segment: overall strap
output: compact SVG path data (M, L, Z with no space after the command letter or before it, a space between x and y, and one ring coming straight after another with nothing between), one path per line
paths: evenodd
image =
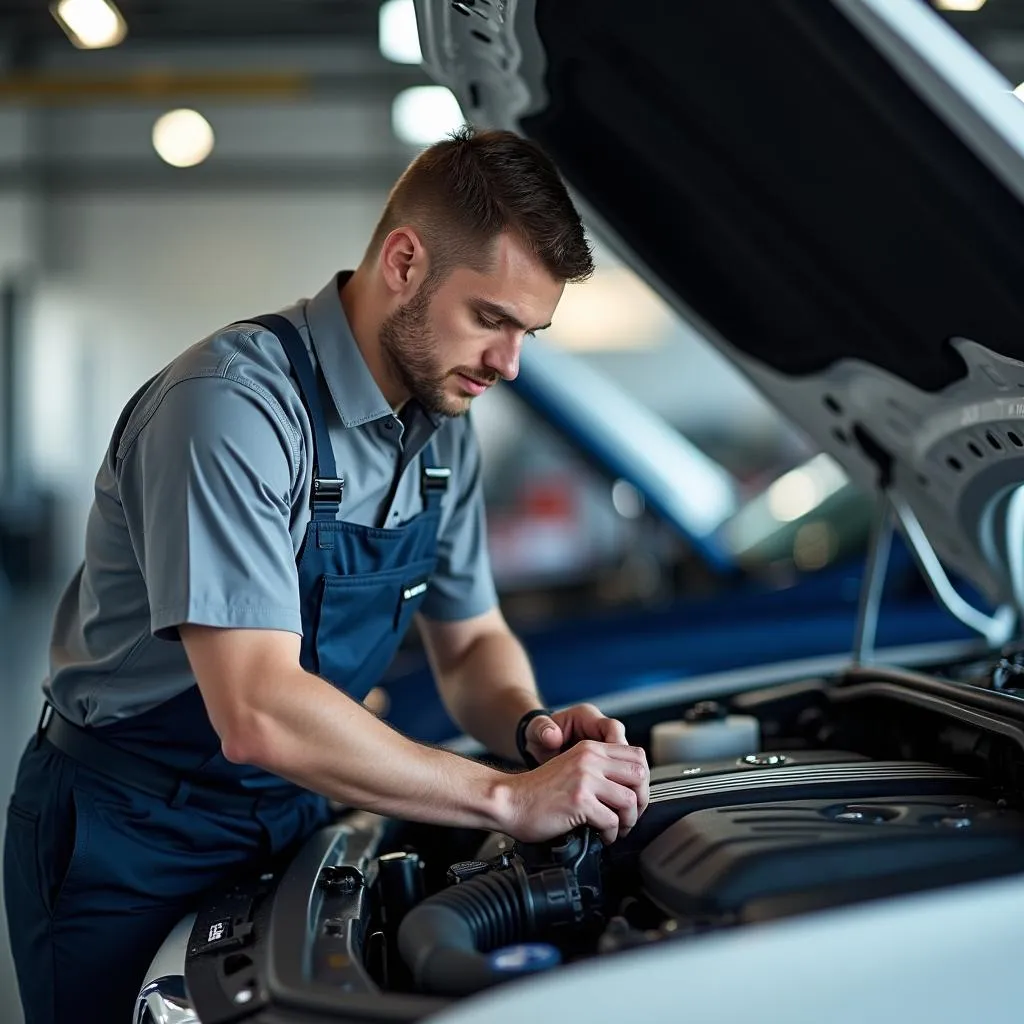
M322 405L320 401L315 372L305 345L298 330L290 320L279 314L267 314L250 318L244 322L258 324L278 338L290 362L298 381L300 394L311 424L313 439L313 467L311 496L312 516L314 520L334 520L339 512L345 481L337 476L336 464Z

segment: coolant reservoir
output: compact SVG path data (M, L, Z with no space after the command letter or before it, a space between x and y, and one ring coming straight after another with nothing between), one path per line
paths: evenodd
M657 723L651 730L651 755L654 766L686 762L713 761L757 752L760 748L760 736L759 721L752 715L729 715L725 707L714 701L701 701L685 712L684 719Z

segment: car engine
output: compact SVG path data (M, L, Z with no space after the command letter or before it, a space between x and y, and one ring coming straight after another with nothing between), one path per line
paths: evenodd
M838 678L800 680L734 696L725 710L756 719L762 748L709 760L667 763L652 768L650 805L631 833L608 848L586 827L542 844L519 844L506 836L398 822L353 811L316 835L279 871L244 880L202 909L191 928L184 973L197 1020L210 1024L281 1006L333 1018L416 1020L462 996L582 959L615 956L655 944L697 942L708 933L1017 872L1024 868L1024 824L1019 797L1024 755L1024 701L1002 688L1010 659L943 667L930 674L854 667ZM679 705L624 715L630 739L650 746L653 727L692 708Z

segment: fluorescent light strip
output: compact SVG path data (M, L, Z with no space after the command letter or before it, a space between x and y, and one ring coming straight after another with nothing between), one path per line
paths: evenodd
M392 62L404 64L420 64L422 60L414 4L413 0L385 0L379 11L379 48L382 55Z
M941 10L961 12L974 12L980 10L986 2L986 0L937 0L936 7Z
M122 42L127 33L127 25L120 11L108 0L60 0L50 6L51 13L73 44L80 49L96 49L114 46Z

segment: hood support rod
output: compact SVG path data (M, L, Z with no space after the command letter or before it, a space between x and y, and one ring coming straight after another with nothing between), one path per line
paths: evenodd
M853 651L854 666L869 664L873 659L880 608L888 566L894 529L892 509L887 497L883 496L877 506L870 537L868 553L861 585Z
M882 596L894 532L898 524L916 563L936 600L958 620L977 632L994 648L1000 647L1013 637L1017 622L1017 611L1011 605L1002 605L991 615L984 613L965 600L954 588L911 507L895 492L886 490L880 499L873 527L861 590L853 653L854 665L869 664L873 657Z

